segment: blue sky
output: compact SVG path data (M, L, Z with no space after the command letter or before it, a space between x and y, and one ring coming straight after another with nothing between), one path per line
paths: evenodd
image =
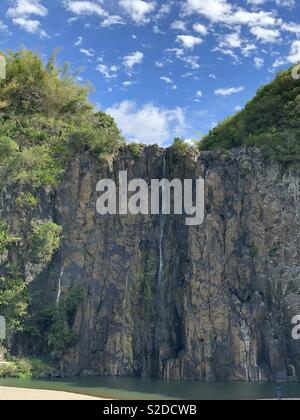
M165 145L178 135L192 140L202 133L207 133L216 123L240 109L255 93L257 88L273 79L277 71L300 61L300 0L240 0L235 2L227 0L94 0L87 1L66 0L0 0L0 49L17 49L24 46L40 53L45 60L54 48L61 47L59 62L69 61L74 69L82 67L79 82L91 81L95 88L90 99L101 109L113 115L127 139Z

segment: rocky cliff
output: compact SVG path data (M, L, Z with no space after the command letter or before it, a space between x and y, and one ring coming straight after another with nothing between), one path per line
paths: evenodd
M42 191L36 215L41 219L50 218L63 227L63 244L48 266L27 264L24 260L24 271L36 298L36 305L44 306L56 302L75 284L83 285L84 297L77 311L73 328L79 339L63 356L62 364L66 374L136 376L151 376L166 379L235 380L300 379L300 343L291 339L291 319L300 313L300 200L299 165L277 163L266 160L257 152L243 149L230 152L188 152L187 156L178 156L171 149L166 151L155 146L143 148L138 158L128 148L124 148L109 162L101 163L88 153L79 155L71 164L64 181L56 191ZM187 228L184 216L99 216L96 212L96 183L103 178L117 178L119 170L128 170L129 178L142 178L148 180L165 176L170 179L204 177L206 185L206 213L204 225ZM11 212L7 196L1 200L1 217L7 218L14 227L21 216ZM18 347L19 352L29 351L22 342Z

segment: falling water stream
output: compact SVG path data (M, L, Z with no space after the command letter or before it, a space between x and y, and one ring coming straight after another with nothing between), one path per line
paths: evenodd
M61 292L61 284L62 278L64 274L64 267L62 267L58 283L58 289L56 301L56 303L58 306L60 302Z
M160 218L160 224L159 245L159 263L158 282L158 286L160 286L162 282L163 278L164 270L164 261L163 248L164 234L166 217L163 213L163 204L162 205L162 206ZM164 152L163 159L163 179L165 179L166 175L166 152ZM162 191L162 196L163 198L164 191ZM163 203L163 199L162 202Z

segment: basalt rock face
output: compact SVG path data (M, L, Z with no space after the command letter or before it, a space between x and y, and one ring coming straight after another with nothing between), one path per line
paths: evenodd
M56 300L74 284L83 284L85 292L83 301L77 313L74 328L79 338L77 344L64 355L63 363L66 374L135 376L151 376L166 379L243 380L300 379L300 342L292 340L292 318L300 313L300 172L296 165L284 166L278 163L267 161L256 151L238 150L228 153L204 152L199 155L191 151L184 157L177 156L175 151L146 146L139 157L134 157L129 148L125 148L109 162L101 163L88 154L80 156L71 163L64 182L56 192L41 202L41 212L50 216L63 227L64 240L62 246L49 266L36 271L26 268L33 289L40 292L41 303L47 304ZM117 180L120 170L128 170L129 179L141 178L149 181L154 178L184 179L201 177L205 179L206 213L202 226L187 227L184 216L101 216L96 213L97 182L105 177Z

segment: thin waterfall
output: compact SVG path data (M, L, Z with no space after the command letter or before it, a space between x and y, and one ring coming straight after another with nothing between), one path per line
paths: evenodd
M125 313L126 307L127 298L128 292L128 274L126 275L125 290L123 304L123 313Z
M251 344L251 340L249 331L246 322L242 319L241 326L241 332L244 345L245 349L245 361L244 365L247 376L247 379L250 380L252 379L251 370L251 348L250 350Z
M164 234L166 217L163 213L163 204L162 205L160 217L160 224L159 245L159 265L158 282L158 286L160 286L162 282L163 278L164 270L164 261L163 248ZM164 152L163 157L163 179L165 179L166 175L166 152ZM162 198L163 196L164 190L163 192L162 190ZM163 199L162 202L163 203Z
M61 293L61 286L62 278L64 274L64 267L62 267L58 283L58 289L56 301L56 305L59 305L60 301Z

